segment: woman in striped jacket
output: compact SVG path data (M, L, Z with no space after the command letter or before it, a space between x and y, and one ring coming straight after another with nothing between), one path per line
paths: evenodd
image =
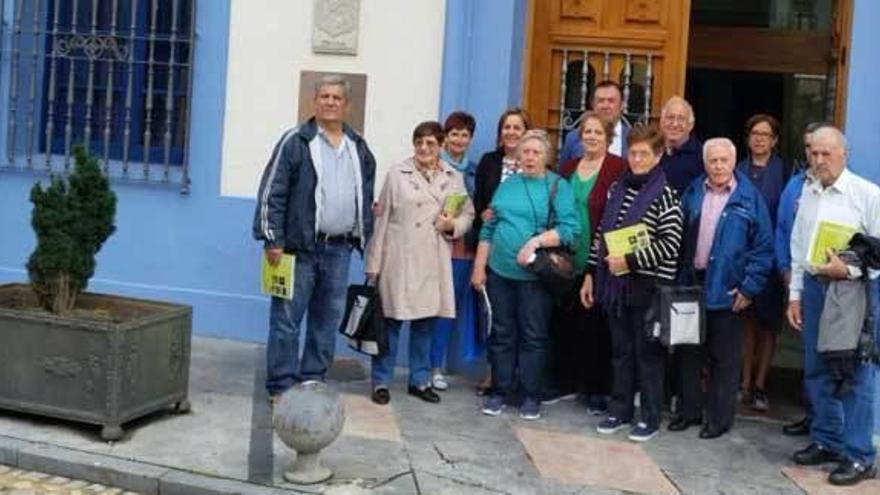
M645 315L653 300L657 284L671 283L675 278L682 235L682 214L677 193L668 183L663 169L657 166L662 155L663 135L653 126L636 126L628 134L628 169L610 189L605 209L594 239L580 296L585 307L590 308L597 302L607 314L611 333L613 382L608 417L597 426L598 433L611 434L632 425L634 413L633 401L635 391L640 390L641 419L630 431L629 438L634 441L648 441L659 431L663 396L663 378L666 353L660 343L649 339L645 331ZM625 227L641 233L644 240L621 252L616 246L610 254L606 236Z

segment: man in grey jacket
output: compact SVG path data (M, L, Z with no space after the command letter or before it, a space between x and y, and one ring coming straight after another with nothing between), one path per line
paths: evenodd
M273 297L271 302L269 335L267 349L267 390L273 398L300 381L322 380L333 359L336 333L343 317L351 253L354 247L362 251L372 231L373 217L371 209L376 162L364 139L345 123L350 105L350 85L342 76L331 75L321 78L315 85L314 117L295 128L285 132L275 147L261 179L253 228L254 238L263 241L269 263L277 264L284 253L295 255L293 300ZM305 344L301 363L299 356L299 338L302 321L308 310Z

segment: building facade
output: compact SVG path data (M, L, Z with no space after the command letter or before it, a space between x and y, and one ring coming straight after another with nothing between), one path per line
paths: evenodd
M34 244L29 215L29 192L34 182L64 169L71 144L86 141L108 170L119 198L117 230L101 251L90 290L186 303L194 306L194 327L197 334L261 342L267 336L268 302L259 292L260 245L251 239L250 228L258 179L277 137L308 112L310 73L339 72L358 75L358 123L379 161L379 185L386 169L411 152L410 133L416 122L439 118L456 109L469 110L478 120L472 158L494 147L496 118L506 107L525 104L540 124L558 132L571 126L577 115L560 115L581 105L586 92L568 94L574 85L589 86L602 73L626 77L630 118L655 117L662 99L685 90L693 55L688 57L687 31L693 8L713 2L678 0L650 2L487 0L371 0L333 2L274 0L28 0L0 0L0 231L0 283L26 280L24 265ZM824 74L827 115L844 126L850 145L850 168L862 175L880 182L880 155L872 148L880 135L880 77L874 64L880 59L880 4L871 0L829 2L845 23L844 38L827 41L837 52L833 82ZM636 45L612 33L603 22L615 13L644 44ZM555 39L542 38L539 24L556 15L563 29ZM597 72L584 76L583 59ZM580 60L580 74L566 72ZM792 2L777 1L779 11Z

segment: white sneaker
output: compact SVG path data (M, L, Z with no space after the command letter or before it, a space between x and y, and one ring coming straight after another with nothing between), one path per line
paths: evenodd
M432 388L436 390L443 391L447 390L449 388L449 384L445 376L439 373L433 375L432 380Z

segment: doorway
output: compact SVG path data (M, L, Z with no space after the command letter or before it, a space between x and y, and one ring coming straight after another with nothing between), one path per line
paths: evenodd
M749 117L758 113L774 115L782 125L778 151L788 167L803 158L802 133L808 123L818 121L841 123L845 90L837 82L845 80L845 51L848 40L848 14L852 4L845 0L692 0L686 74L685 97L694 107L696 121L694 132L703 141L711 137L726 136L737 144L739 159L747 158L744 126ZM802 344L795 332L784 328L779 337L777 352L766 386L771 405L769 415L776 417L792 417L800 414L801 391ZM741 408L741 413L754 414L746 408Z
M844 92L838 83L845 77L845 38L842 34L846 29L849 2L842 0L693 0L691 6L689 45L685 96L694 105L696 116L695 134L701 139L717 136L729 136L741 149L739 158L745 158L743 126L749 117L757 113L770 113L783 124L778 151L788 165L803 157L801 137L805 125L815 121L841 122Z

